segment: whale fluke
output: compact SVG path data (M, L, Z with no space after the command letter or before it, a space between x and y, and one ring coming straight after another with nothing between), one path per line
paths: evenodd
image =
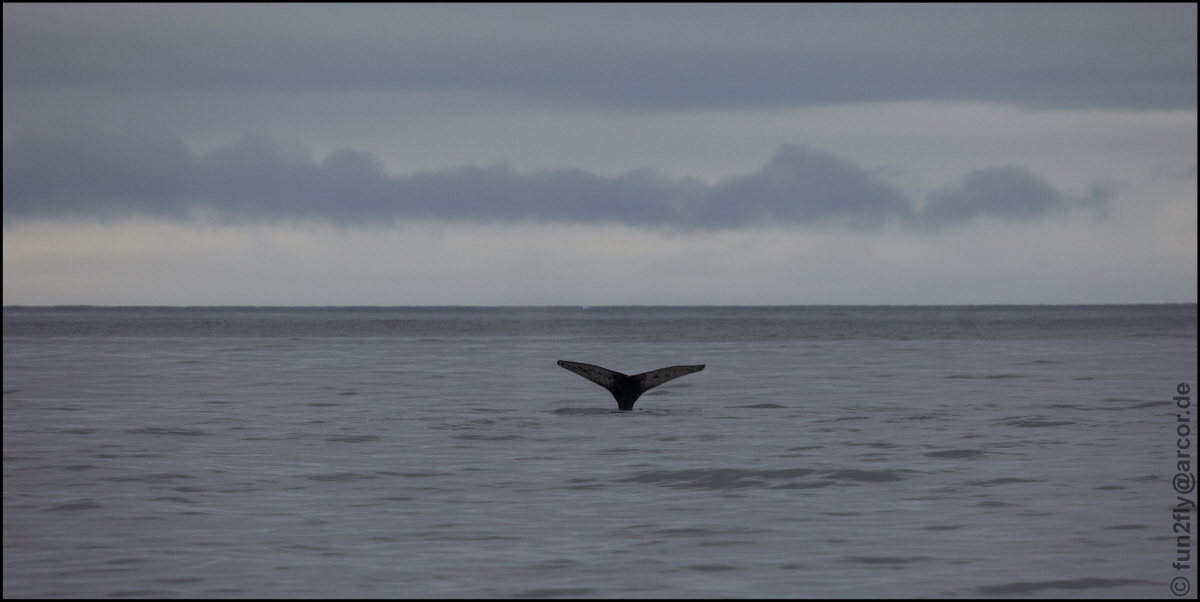
M636 400L644 393L650 389L682 376L703 370L706 365L673 366L631 376L589 364L559 360L557 364L607 389L617 401L620 411L631 411Z

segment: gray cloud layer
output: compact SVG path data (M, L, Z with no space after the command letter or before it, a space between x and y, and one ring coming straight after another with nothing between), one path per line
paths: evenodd
M1015 103L1028 106L1078 108L1193 108L1197 101L1197 13L1196 4L956 5L508 5L497 6L161 5L4 5L3 80L6 89L39 89L59 92L156 91L299 92L386 90L488 94L578 106L659 109L772 107L835 103L929 99Z
M467 167L395 177L387 173L372 154L348 149L337 150L316 163L306 150L263 137L248 138L197 157L176 135L150 130L103 130L61 127L19 131L4 145L4 220L43 216L116 217L136 213L185 219L198 210L224 219L258 221L292 218L319 218L349 224L416 218L480 221L616 222L640 226L715 229L774 223L869 229L893 221L928 230L957 225L981 216L1028 221L1083 205L1104 205L1112 192L1099 188L1078 199L1054 188L1038 175L1020 166L1003 166L970 172L956 186L931 193L920 210L905 193L852 161L804 146L783 145L761 170L709 185L693 179L671 180L647 169L606 177L576 169L545 170L523 175L508 167Z

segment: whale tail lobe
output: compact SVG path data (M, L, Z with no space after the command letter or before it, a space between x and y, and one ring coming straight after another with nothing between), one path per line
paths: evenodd
M706 365L674 366L630 376L593 365L559 360L557 364L607 389L617 401L620 411L630 411L638 398L648 390L682 376L703 370Z

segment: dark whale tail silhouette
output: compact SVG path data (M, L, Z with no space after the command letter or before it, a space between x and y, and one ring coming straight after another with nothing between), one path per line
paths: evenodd
M617 401L620 411L631 411L634 404L641 395L650 389L682 376L703 370L706 365L674 366L630 376L594 365L560 360L556 364L606 388Z

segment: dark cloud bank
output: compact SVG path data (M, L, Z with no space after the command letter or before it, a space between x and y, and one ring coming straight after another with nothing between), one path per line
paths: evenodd
M523 175L507 167L464 167L397 177L389 175L371 153L339 149L317 163L305 151L268 138L248 138L197 157L177 136L157 131L50 130L17 132L4 146L3 214L6 222L33 217L77 216L107 218L137 214L186 219L199 213L222 220L258 222L292 218L318 218L344 225L389 222L394 219L419 218L483 222L531 221L588 223L613 222L645 227L716 229L775 224L793 224L871 229L893 221L930 231L984 217L1030 221L1083 206L1103 206L1113 194L1100 187L1078 197L1053 188L1042 177L1020 166L1001 166L970 172L956 186L932 192L920 207L902 191L850 160L804 146L782 145L761 170L710 185L695 179L672 180L645 168L607 178L578 169L545 170Z

